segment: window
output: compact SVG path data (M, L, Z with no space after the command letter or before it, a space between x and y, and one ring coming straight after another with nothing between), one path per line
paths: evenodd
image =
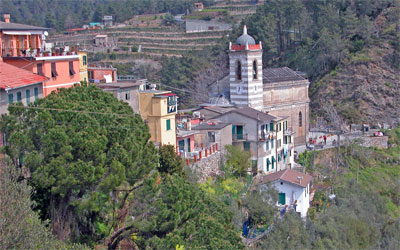
M211 142L215 142L215 132L208 132L208 141Z
M302 112L299 112L299 127L302 127Z
M269 159L267 157L266 164L267 168L267 172L269 172L269 167L271 163Z
M266 141L266 151L269 150L269 141Z
M51 76L53 77L57 77L58 75L57 71L56 70L56 65L53 61L51 64Z
M38 88L36 87L35 86L34 91L35 101L38 100Z
M42 63L38 63L37 66L37 74L44 76L43 70L43 66Z
M274 139L272 139L271 142L271 149L275 148L274 147Z
M87 57L85 56L83 56L83 66L87 65Z
M22 100L22 96L21 92L17 92L17 102L20 102Z
M69 72L70 76L73 76L75 73L73 66L73 62L71 60L69 63Z
M253 62L253 79L257 80L258 78L257 62L255 59Z
M130 100L130 94L131 93L127 92L125 94L125 100Z
M169 118L167 121L166 119L166 127L167 131L171 130L171 122Z
M241 62L239 61L237 61L236 72L236 79L238 80L242 80L242 69Z
M9 102L9 104L13 103L13 94L9 94L8 96Z
M29 105L30 103L30 90L28 90L30 89L26 90L26 104Z
M287 144L287 136L284 136L284 142L282 143Z
M280 148L281 146L281 140L280 138L277 142L277 147Z
M249 151L250 151L250 142L243 142L243 144L244 150Z
M272 123L270 123L270 131L274 131L274 124Z

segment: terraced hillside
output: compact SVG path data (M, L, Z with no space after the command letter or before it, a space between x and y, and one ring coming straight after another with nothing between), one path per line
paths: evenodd
M121 54L138 54L134 52L140 45L142 54L156 56L168 55L181 56L189 51L198 50L215 45L226 34L223 32L215 31L196 33L186 33L176 27L151 27L153 28L126 26L122 27L105 29L95 33L83 33L72 35L57 34L50 37L47 41L73 46L79 45L86 48L89 52L100 53L113 52L118 56ZM104 47L94 45L95 36L99 34L107 34L109 45Z

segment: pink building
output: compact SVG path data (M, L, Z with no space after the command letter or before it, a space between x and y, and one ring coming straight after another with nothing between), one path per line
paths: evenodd
M43 83L43 97L60 88L67 88L80 83L79 64L79 56L72 52L64 52L63 49L54 50L51 52L45 49L45 38L49 29L47 28L21 24L11 23L9 14L4 14L4 22L0 22L0 55L4 62L29 71L36 74L49 78L49 80Z
M91 66L93 67L88 67L88 74L89 82L96 83L116 83L117 81L117 69L112 67L113 66L107 67L97 67Z

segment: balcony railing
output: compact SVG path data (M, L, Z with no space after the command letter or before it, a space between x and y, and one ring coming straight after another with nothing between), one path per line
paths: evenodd
M4 57L33 57L54 56L59 56L72 55L76 55L76 53L72 51L73 52L52 52L44 51L40 48L35 48L29 49L31 48L26 49L22 48L3 48L0 54Z
M232 134L232 141L246 141L248 136L246 135L248 134Z
M259 139L260 141L264 141L269 140L274 138L274 134L273 132L269 132L267 133L261 132L260 136L259 134Z

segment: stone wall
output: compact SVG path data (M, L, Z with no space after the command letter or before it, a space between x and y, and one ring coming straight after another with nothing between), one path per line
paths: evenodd
M190 167L195 172L199 179L199 182L203 182L206 181L207 177L216 177L217 175L221 175L220 176L224 174L223 172L219 170L219 164L223 156L220 152L216 152L207 157L203 157L201 160L191 164Z
M388 136L377 137L371 136L367 136L360 138L360 145L364 146L365 147L375 147L379 148L384 149L388 148Z

